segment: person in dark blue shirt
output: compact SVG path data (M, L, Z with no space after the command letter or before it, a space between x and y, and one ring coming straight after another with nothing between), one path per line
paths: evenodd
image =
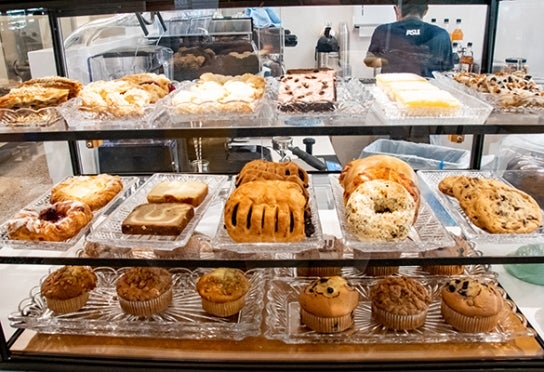
M394 5L397 18L396 22L381 25L376 28L372 36L370 45L364 62L368 67L381 68L381 73L402 72L410 72L426 77L432 77L432 71L447 71L453 69L453 57L451 41L448 32L442 28L425 22L421 20L428 10L428 6L424 0L403 0L402 5Z

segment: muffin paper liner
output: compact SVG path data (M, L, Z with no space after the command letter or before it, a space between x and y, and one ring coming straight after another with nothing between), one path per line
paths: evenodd
M122 309L127 313L138 316L148 316L153 314L158 313L166 309L170 304L172 300L172 288L170 288L159 296L153 299L142 301L130 301L123 298L119 296L119 301Z
M441 312L444 320L456 329L463 332L472 333L487 332L495 328L499 320L500 312L494 315L477 317L464 315L451 308L450 306L443 302L441 304Z
M386 327L391 329L402 330L412 330L420 327L425 324L427 314L427 310L422 311L417 314L407 315L395 314L376 307L372 305L372 315L374 319Z
M320 333L332 333L341 332L353 326L354 322L354 313L352 312L342 316L334 317L322 317L312 314L301 308L301 322L313 330Z

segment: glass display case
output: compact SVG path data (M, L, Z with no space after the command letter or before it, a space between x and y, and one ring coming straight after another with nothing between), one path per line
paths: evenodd
M0 363L1 369L20 370L75 368L92 370L112 368L187 369L303 369L460 370L468 368L534 370L544 369L542 304L522 296L524 291L542 294L542 287L511 279L501 280L507 274L502 265L539 270L544 266L542 249L517 249L541 241L542 228L526 236L490 236L471 225L452 199L437 193L437 181L452 173L475 173L502 180L517 179L534 186L540 176L539 159L536 167L478 170L485 135L543 134L540 116L498 112L466 91L458 91L468 106L482 108L475 119L468 117L459 122L441 117L439 121L381 120L372 97L373 84L355 79L341 83L349 92L341 101L366 100L352 115L349 108L341 108L338 115L277 115L271 93L256 115L192 116L190 120L167 112L168 104L160 107L139 123L92 123L84 126L68 125L62 117L52 125L24 127L0 126L1 211L0 269L3 277L14 281L6 286L0 286L10 314L1 314ZM396 138L435 135L475 135L470 170L417 171L422 200L417 221L406 242L386 244L359 241L347 232L337 171L310 171L311 222L315 224L315 233L290 249L290 244L236 244L224 233L224 207L239 168L225 166L205 174L177 168L170 171L142 172L135 162L123 175L125 186L122 195L101 210L77 241L43 249L39 243L11 244L3 224L23 206L50 198L51 187L62 181L54 173L68 162L74 175L89 173L79 146L92 147L105 141L117 141L189 139L254 138L263 146L263 139L278 136L387 136L393 134ZM135 2L131 1L74 3L67 1L46 1L41 5L51 27L55 66L60 75L68 73L60 26L73 16L120 13L129 14L138 28L143 24L151 40L164 39L161 48L171 48L173 40L207 36L220 41L226 28L235 29L243 41L253 36L247 18L218 20L215 10L247 5L240 3ZM118 238L127 210L144 201L146 193L156 179L201 179L210 185L210 196L196 211L196 218L188 234L175 239L140 236L133 240ZM370 289L382 275L368 274L381 268L392 268L397 274L420 280L431 295L427 323L417 331L392 331L378 325L372 317ZM313 278L332 274L344 276L360 293L352 327L346 332L323 334L312 332L301 323L298 294ZM460 280L467 277L497 284L503 307L499 323L489 332L462 333L447 324L440 313L440 290L452 277ZM173 278L173 306L159 315L141 318L123 313L117 304L116 281L125 269L135 266L158 266L170 270ZM199 276L217 266L243 269L249 279L249 292L242 312L232 317L212 317L203 311L195 289ZM48 310L39 286L50 271L62 265L84 265L90 267L98 278L97 286L82 310L67 314L56 314ZM491 67L499 0L453 2L486 6L488 13L482 66ZM199 21L209 22L206 35L184 18L158 18L157 13L206 9ZM431 274L428 266L462 266L461 274ZM464 254L441 253L441 248L462 244ZM44 159L53 147L67 150L56 159ZM540 202L542 190L531 186L525 190ZM0 12L24 5L10 2L0 4ZM162 34L161 22L175 30L173 35ZM160 34L155 35L148 12L153 14ZM275 147L270 146L265 157L278 158ZM274 77L267 86L277 87ZM283 6L300 6L288 1ZM109 169L107 160L100 168ZM449 1L432 1L440 5Z

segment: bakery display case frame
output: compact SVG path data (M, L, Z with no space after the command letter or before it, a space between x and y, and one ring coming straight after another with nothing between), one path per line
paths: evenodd
M10 339L6 340L0 323L0 367L14 370L44 369L65 369L94 370L115 367L119 370L133 370L137 368L176 369L184 368L197 369L251 370L266 366L270 369L333 369L404 370L409 369L430 370L495 369L540 370L544 368L544 342L539 335L517 338L505 343L482 346L477 343L434 343L432 356L421 344L337 345L322 344L308 345L288 345L277 340L268 340L261 335L234 342L202 340L156 340L145 338L104 337L40 334L27 330L17 330ZM485 135L544 133L543 124L524 120L523 114L491 114L484 124L453 124L449 123L416 125L396 124L384 125L374 116L368 114L363 123L354 118L324 126L290 126L280 122L272 126L233 126L171 127L128 129L115 129L87 126L83 130L66 126L0 129L0 142L41 142L66 141L69 145L74 174L82 174L76 142L97 140L190 138L195 137L271 137L280 134L286 136L357 136L393 135L397 138L420 137L436 134L474 135L471 157L471 169L478 169L482 155ZM57 72L65 76L60 19L71 16L207 8L229 8L253 6L268 6L333 5L333 1L328 2L283 0L271 2L219 1L199 3L155 0L142 1L120 0L111 1L97 0L75 3L68 0L8 1L0 3L0 10L6 10L36 7L43 8L49 19ZM286 267L317 266L355 267L359 265L382 266L408 266L424 264L455 265L471 264L544 263L544 256L520 257L501 255L485 255L464 257L411 257L360 259L355 258L307 259L282 258L266 259L228 259L228 266L244 269L274 269ZM142 265L142 258L94 258L36 255L3 255L0 251L0 264L55 265L81 264L99 267L121 267ZM488 6L482 65L485 72L491 69L499 0L436 1L430 4L479 4ZM146 258L146 264L164 267L182 267L189 270L226 265L224 259L162 259ZM366 0L363 4L386 4L386 0ZM358 1L343 1L341 5L360 5Z

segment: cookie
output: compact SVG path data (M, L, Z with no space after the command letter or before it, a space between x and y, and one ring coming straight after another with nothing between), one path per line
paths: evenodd
M481 189L474 205L474 209L478 217L475 224L485 230L492 233L529 233L534 231L540 227L542 223L542 214L539 206L531 196L518 189L510 188L492 189Z
M459 178L466 177L464 176L447 176L440 181L438 185L438 189L445 194L450 196L454 196L453 193L453 187L456 183Z

